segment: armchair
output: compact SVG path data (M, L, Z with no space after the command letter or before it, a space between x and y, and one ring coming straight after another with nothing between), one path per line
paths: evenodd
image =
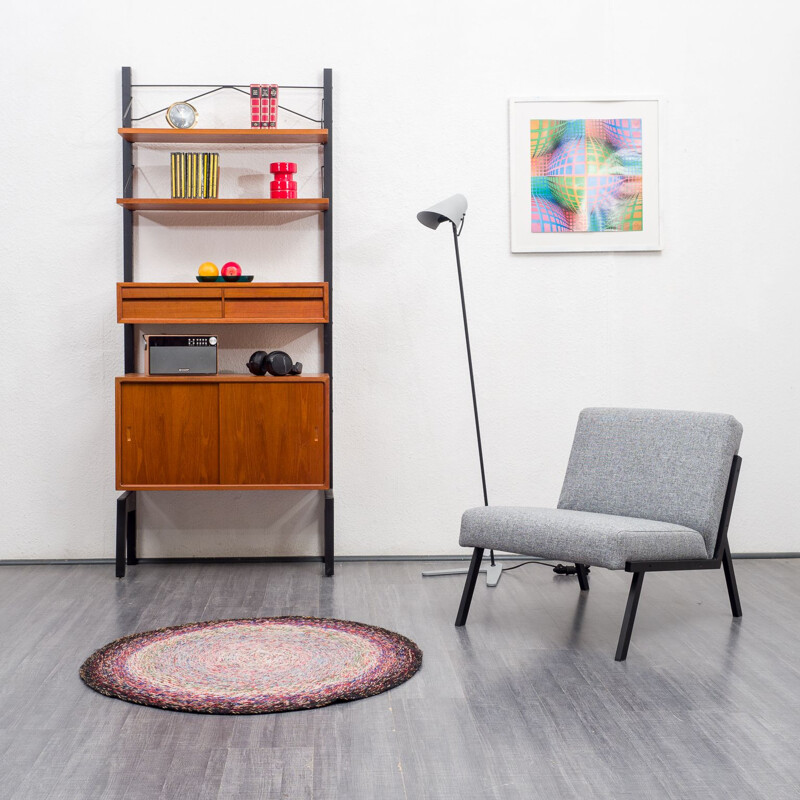
M455 625L465 626L484 549L488 548L542 558L575 562L581 591L590 589L586 565L633 573L615 658L618 662L626 659L645 572L724 568L733 617L742 615L727 533L742 458L737 455L743 428L733 416L721 414L618 408L589 408L581 412L557 509L489 506L470 509L463 514L459 544L474 549Z

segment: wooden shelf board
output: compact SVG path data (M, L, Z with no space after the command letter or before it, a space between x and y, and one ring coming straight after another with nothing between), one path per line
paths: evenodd
M258 198L187 199L159 198L118 198L117 203L124 208L135 211L326 211L329 206L329 198L308 198L286 199Z
M318 484L268 484L264 485L248 484L191 484L187 485L165 484L152 485L148 484L123 484L117 483L116 487L117 491L229 491L252 490L271 491L284 490L295 491L325 490L330 488L329 482Z
M191 280L187 281L168 281L162 282L154 281L146 282L142 281L118 282L118 286L136 288L173 288L205 290L209 288L224 289L226 293L232 290L236 291L242 290L279 287L298 288L321 288L325 286L325 282L308 281L280 282L250 281L252 282L218 281L201 282Z
M329 381L328 373L316 374L306 374L286 376L257 376L249 374L185 375L147 375L140 373L129 373L116 378L116 382L178 382L182 383L193 382L249 382L253 383L274 382L304 382L325 383Z
M231 325L254 324L258 325L271 324L305 324L309 325L326 324L329 319L322 317L282 317L278 319L272 318L250 317L162 317L144 317L140 318L127 316L122 320L117 320L122 324L151 325Z
M195 129L182 130L166 128L119 128L118 133L127 141L135 143L155 143L222 144L238 143L263 144L325 144L328 139L328 129Z

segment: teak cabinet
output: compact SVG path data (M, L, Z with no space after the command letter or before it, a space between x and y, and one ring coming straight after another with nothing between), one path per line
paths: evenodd
M118 490L185 489L328 489L328 431L329 401L327 376L280 378L259 378L226 374L222 376L170 377L125 376L116 380Z
M322 90L322 127L313 129L198 129L142 128L133 126L132 105L134 86L129 66L122 69L122 106L123 196L117 200L123 215L123 281L117 284L117 320L124 326L125 374L116 379L116 487L123 492L117 499L116 575L123 578L127 564L136 564L136 492L146 490L324 490L324 574L333 575L334 525L332 479L332 329L331 300L333 280L332 133L332 70L324 69L322 86L306 88ZM140 212L221 212L233 227L241 217L240 212L315 211L322 215L324 281L300 283L141 283L134 280L134 214ZM133 197L134 145L199 145L309 145L323 148L322 197L286 200L221 198L208 199L140 198ZM141 324L257 324L305 323L323 325L323 374L279 377L223 374L207 376L147 376L135 372L135 326ZM226 84L218 89L244 89Z

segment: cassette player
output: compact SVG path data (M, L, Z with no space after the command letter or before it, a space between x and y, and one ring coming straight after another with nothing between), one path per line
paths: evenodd
M145 373L149 375L216 375L218 371L217 344L217 337L213 335L145 335Z

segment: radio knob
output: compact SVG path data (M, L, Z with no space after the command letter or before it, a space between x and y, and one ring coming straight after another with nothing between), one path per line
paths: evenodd
M208 338L208 344L214 347L217 343L217 338L213 336Z

